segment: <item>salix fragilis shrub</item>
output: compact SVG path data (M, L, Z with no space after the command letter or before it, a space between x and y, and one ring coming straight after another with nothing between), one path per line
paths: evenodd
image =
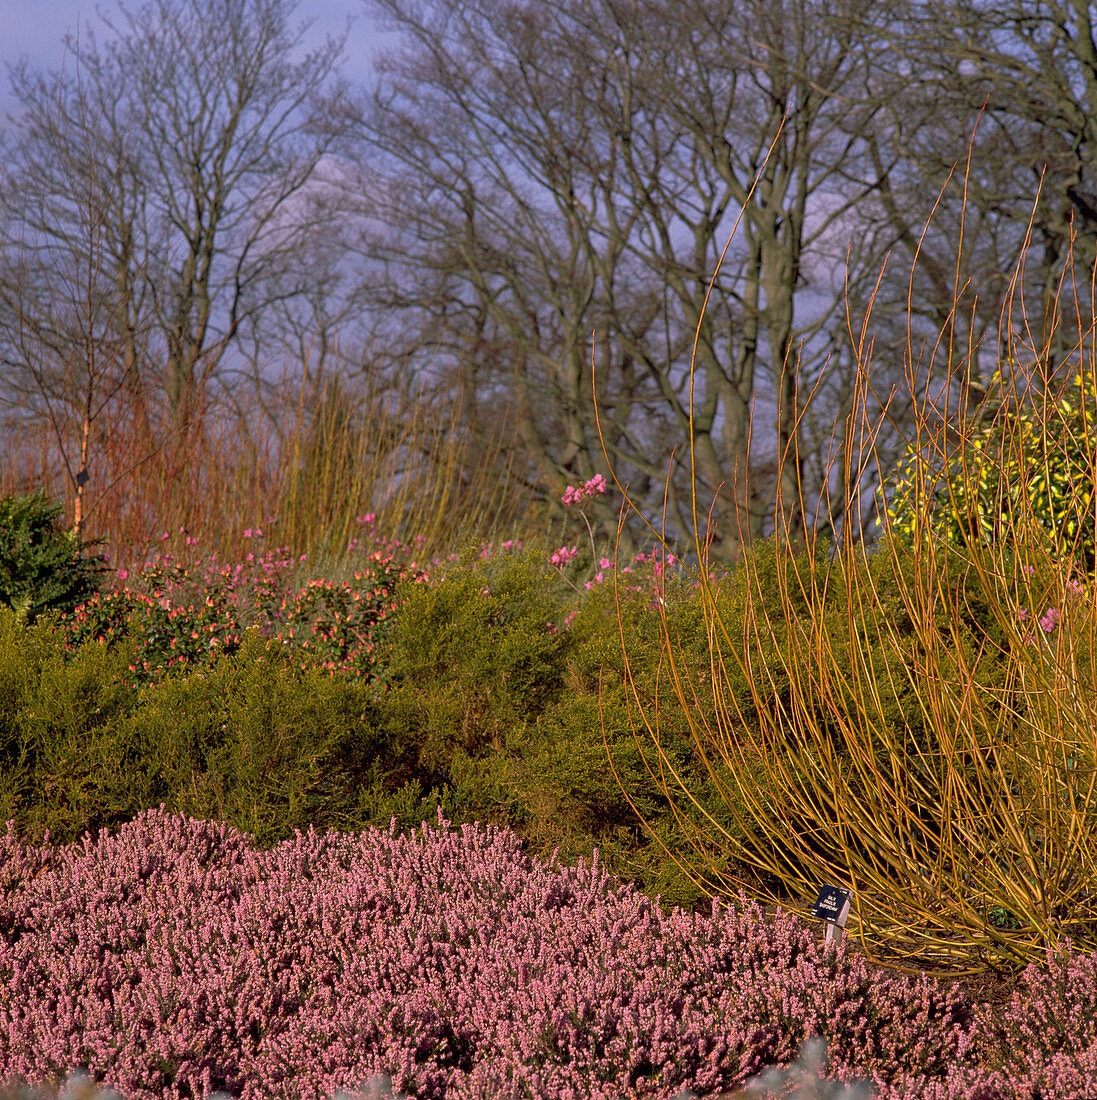
M711 683L690 682L674 649L672 625L663 619L670 681L689 713L696 750L729 780L725 801L736 827L725 831L712 819L713 836L742 867L716 883L730 893L740 884L764 900L805 910L823 882L848 888L854 895L848 930L872 958L896 966L966 973L1044 960L1048 949L1068 936L1081 950L1097 949L1097 718L1093 586L1070 605L1070 631L1058 631L1054 659L1025 641L1033 621L1069 589L1072 547L1050 550L1024 477L1012 502L1004 488L997 496L1011 543L972 538L961 550L930 524L925 477L914 477L912 509L926 535L907 547L889 531L871 568L864 543L843 523L841 551L824 576L805 575L789 553L777 556L785 630L763 600L752 554L743 565L752 581L744 615L734 624L722 615L703 568L700 594L711 636ZM846 604L838 634L827 615L795 616L792 597L809 592L811 605L825 607L837 590ZM1028 461L1017 424L1005 436L1001 462L1007 471ZM898 585L903 615L881 613L878 585ZM849 455L864 448L851 415L846 422L844 485L850 483ZM865 340L855 346L859 395L869 392ZM747 679L752 703L749 717L729 681L734 669ZM1082 340L1071 352L1085 377L1093 378L1093 355ZM670 765L660 758L667 798L685 799ZM970 602L982 601L992 621L987 629L971 627ZM976 529L975 492L968 489L961 519ZM658 715L644 714L643 721L658 749ZM888 659L882 672L874 662L870 637ZM917 413L919 434L927 428L926 394ZM915 363L907 358L908 383L917 398ZM891 721L903 696L906 728ZM779 529L784 513L780 493L775 504ZM1046 348L1029 348L1029 357L1039 361ZM805 536L813 553L818 534ZM827 499L822 514L836 514Z

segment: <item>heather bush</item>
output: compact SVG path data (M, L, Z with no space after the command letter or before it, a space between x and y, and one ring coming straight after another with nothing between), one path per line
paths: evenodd
M1006 1004L982 1004L974 1008L969 1029L969 1044L976 1064L959 1063L936 1081L908 1072L895 1079L886 1095L897 1100L1070 1100L1097 1095L1097 961L1092 954L1072 951L1068 940L1047 951L1044 961L1024 968Z
M515 835L492 827L436 825L407 836L374 830L355 836L307 830L265 852L232 827L169 815L161 810L143 812L116 832L64 847L24 845L11 830L0 842L0 1047L0 1080L53 1085L75 1068L127 1098L206 1097L219 1090L241 1100L328 1096L388 1074L395 1089L415 1097L555 1096L709 1096L738 1086L767 1065L787 1065L813 1034L825 1040L834 1080L870 1079L882 1091L912 1072L929 1082L971 1062L970 1011L956 991L942 992L931 981L873 975L846 945L822 947L814 931L787 914L768 921L755 905L670 916L592 861L568 867L522 855Z

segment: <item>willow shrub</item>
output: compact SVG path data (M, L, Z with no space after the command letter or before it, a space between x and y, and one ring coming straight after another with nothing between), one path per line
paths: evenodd
M727 873L710 889L730 892L741 884L770 902L812 897L822 882L847 887L854 895L848 928L871 957L893 966L966 973L1038 961L1063 937L1088 951L1097 948L1097 718L1093 585L1087 593L1068 575L1076 553L1055 559L1031 510L1028 492L997 491L1003 543L953 548L930 526L927 486L941 476L922 457L912 484L916 523L911 556L888 530L872 563L845 523L840 553L821 583L789 552L775 558L788 630L761 599L759 561L747 557L749 585L745 617L729 619L707 579L698 598L710 631L713 707L697 707L691 678L677 677L674 690L690 715L691 738L701 754L730 779L721 794L736 828L710 823L710 841L755 874ZM841 614L796 619L793 608L802 590L822 609L837 602ZM950 490L951 508L975 530L975 493ZM1069 529L1078 533L1096 524L1090 501L1075 501ZM1003 473L1022 461L1023 442L1014 430L1006 442ZM1091 329L1069 355L1092 376ZM1013 337L1007 354L1021 360L1046 360L1049 345L1022 349ZM897 586L902 615L881 600L880 576ZM846 460L857 448L852 414L846 422ZM867 394L868 367L861 342L855 350ZM925 436L927 396L917 414L919 444ZM1095 459L1084 438L1072 443L1091 466ZM669 623L663 627L672 666L677 662ZM915 395L915 363L907 361L908 384ZM663 787L685 800L670 776ZM741 703L744 681L754 708ZM777 498L779 518L789 503ZM1016 331L1003 316L1002 332Z
M376 702L376 721L384 728L388 773L382 776L374 759L348 757L341 763L346 817L377 822L377 806L388 805L386 791L404 790L401 825L430 807L429 793L444 799L455 820L483 820L515 829L532 852L575 860L598 847L605 866L670 905L701 906L705 884L720 872L746 873L749 868L703 838L712 821L726 831L738 827L724 799L732 781L722 764L706 760L691 738L690 713L699 707L714 713L711 693L684 706L675 690L663 628L663 606L669 609L677 654L695 681L710 672L708 623L688 578L667 581L660 606L650 571L621 576L617 600L611 584L586 591L570 624L563 628L560 581L532 552L514 553L466 564L435 585L413 585L399 592L400 610L389 626L383 663L387 692ZM713 588L721 613L730 621L744 621L750 578L741 570ZM766 607L780 609L778 564L771 549L758 555ZM633 734L644 710L657 711L658 753ZM748 680L740 677L734 686L748 722L755 724ZM794 607L797 623L819 615L819 604L805 596ZM888 718L897 727L918 705L905 695ZM774 629L766 660L774 668L785 627ZM840 600L827 606L835 634L846 621ZM894 620L903 616L898 587L893 582L889 606ZM663 788L669 775L675 792L688 792L690 798L674 799ZM827 567L822 549L813 563L818 575ZM986 661L985 677L1000 676L1000 666ZM764 783L764 771L756 765L753 781ZM775 691L788 697L787 678Z
M749 569L739 569L708 588L709 606L686 584L662 608L622 600L618 632L593 631L571 660L572 690L544 723L546 752L532 760L524 789L554 784L562 806L577 802L589 808L587 820L602 822L603 856L647 892L697 909L704 899L747 883L770 900L801 901L815 870L804 849L814 852L819 816L787 795L784 773L774 774L767 747L750 739L791 703L797 679L786 666L789 638L815 624L836 641L837 687L852 702L851 669L859 652L878 679L902 679L905 658L887 648L887 634L877 622L852 643L849 636L849 590L834 573L824 544L794 558L805 584L782 590L782 563L772 539L753 547ZM897 738L921 753L933 738L913 687L908 682L887 703L873 741L877 752ZM901 580L915 565L908 555L897 572L883 555L870 564L882 616L914 651L920 645L901 595ZM714 682L711 625L716 618L736 637L749 630L752 610L766 618L749 669L724 661ZM960 635L965 653L974 655L992 617L985 601L967 598ZM986 647L978 660L977 682L991 690L1005 683L1005 665ZM840 735L821 700L813 713L833 751L841 753ZM719 724L729 751L717 753L698 731ZM613 613L612 591L586 609L592 621ZM811 773L809 760L786 757L786 773L803 778ZM775 835L767 820L780 816L792 841ZM606 823L628 842L607 849ZM766 689L759 693L752 668L767 669ZM762 807L766 820L755 819L751 807ZM586 781L582 788L569 787L581 773ZM602 729L602 738L590 738L591 727Z

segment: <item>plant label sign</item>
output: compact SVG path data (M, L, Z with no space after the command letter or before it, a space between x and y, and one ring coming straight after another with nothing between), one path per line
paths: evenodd
M850 906L851 892L827 885L822 887L812 909L812 917L826 921L825 942L830 942L846 924Z

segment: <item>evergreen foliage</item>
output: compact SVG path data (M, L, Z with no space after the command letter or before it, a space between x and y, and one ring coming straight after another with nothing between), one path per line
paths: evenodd
M1062 396L1054 405L1048 404L1046 424L1041 427L1039 409L1022 409L1008 418L998 401L990 403L999 410L988 424L983 416L963 456L968 468L968 491L960 468L954 465L947 482L941 485L942 469L926 470L927 485L933 485L929 513L929 529L961 551L979 537L1008 555L1017 549L1017 534L1011 519L1020 514L1022 494L1027 494L1029 511L1048 553L1055 559L1073 559L1087 576L1095 575L1094 521L1087 512L1093 504L1094 459L1097 443L1093 432L1097 398L1092 379L1087 387L1080 372L1068 385L1073 396ZM919 517L913 491L918 455L911 446L891 481L895 494L885 508L892 530L905 545L912 546ZM1002 464L1012 432L1021 434L1023 463ZM1000 388L1004 384L999 370L991 381Z
M63 505L49 500L42 491L27 495L13 495L0 499L0 604L12 608L28 623L47 611L70 611L97 591L99 578L105 567L105 558L86 554L99 541L80 541L73 532L62 529L58 522Z

